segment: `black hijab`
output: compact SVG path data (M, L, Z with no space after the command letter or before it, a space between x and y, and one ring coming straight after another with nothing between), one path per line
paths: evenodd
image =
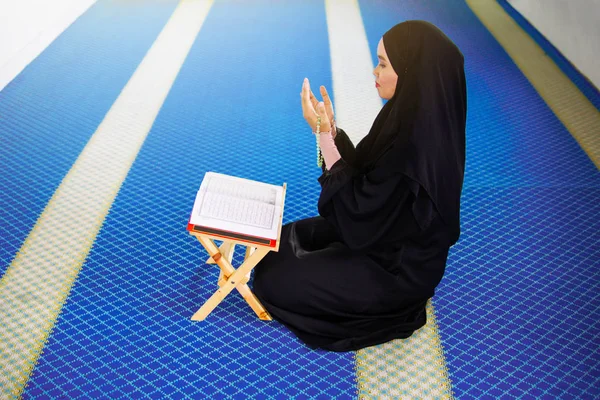
M454 233L454 240L458 239L460 199L464 175L465 157L466 87L463 56L455 44L438 28L426 21L406 21L395 26L383 35L383 43L392 66L399 77L394 95L380 111L369 133L356 147L356 166L368 172L380 157L390 151L395 160L389 172L393 174L402 173L413 182L411 189L417 198L419 190L424 189L444 221ZM431 211L417 206L413 210L419 225L425 226L432 217Z

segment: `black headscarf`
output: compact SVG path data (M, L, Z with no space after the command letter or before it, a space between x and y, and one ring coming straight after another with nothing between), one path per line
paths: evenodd
M395 26L384 34L383 43L392 66L399 77L394 95L380 111L369 133L356 147L356 166L367 172L382 155L391 151L395 161L389 173L393 174L402 173L415 183L411 189L416 197L418 190L424 189L444 221L458 237L460 198L463 183L465 160L466 90L463 56L455 44L438 28L426 21L406 21ZM425 225L432 216L431 210L421 209L417 206L413 211L419 223Z

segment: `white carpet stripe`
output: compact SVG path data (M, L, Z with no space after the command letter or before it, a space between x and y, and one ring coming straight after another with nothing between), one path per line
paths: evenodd
M338 126L346 132L355 145L368 133L375 118L381 109L383 104L375 87L374 68L367 38L359 8L358 0L326 0L326 10L332 70L335 116Z
M357 352L356 357L359 398L396 399L423 398L452 399L451 385L447 372L433 309L430 301L427 308L428 324L406 340L396 340L380 346L371 347ZM357 144L368 132L383 103L378 95L374 82L372 57L357 0L326 0L326 8L332 67L334 102L337 124L348 133L353 142Z
M74 281L130 168L138 153L212 5L213 0L182 0L166 25L130 80L52 197L0 282L0 398L15 398L20 396Z

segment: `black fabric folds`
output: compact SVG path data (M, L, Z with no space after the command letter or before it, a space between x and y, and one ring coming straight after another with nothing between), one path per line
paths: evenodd
M460 233L460 196L463 182L465 159L466 90L462 53L438 28L424 21L407 21L394 27L383 36L384 46L398 79L394 96L385 104L367 135L355 147L343 130L338 128L335 142L342 157L319 177L321 192L318 202L319 216L286 224L283 228L279 253L271 252L256 266L254 292L273 317L284 324L310 347L338 351L349 351L409 336L426 323L425 306L444 274L449 248L457 241Z
M368 172L375 167L379 158L386 152L391 152L394 162L386 166L388 174L404 174L420 185L428 194L442 218L451 229L453 242L457 241L460 232L459 221L460 197L463 182L465 161L465 133L467 102L463 55L452 41L438 28L426 21L408 21L397 25L383 35L384 46L398 79L395 94L386 104L377 117L369 133L356 147L356 162L363 172ZM421 225L426 225L431 217L430 211L417 216Z

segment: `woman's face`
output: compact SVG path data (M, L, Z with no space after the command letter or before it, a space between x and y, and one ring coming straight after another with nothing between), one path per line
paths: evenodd
M388 100L394 95L398 78L398 77L390 63L383 44L383 39L380 39L377 50L379 63L374 70L373 73L376 79L376 86L380 97L384 99Z

